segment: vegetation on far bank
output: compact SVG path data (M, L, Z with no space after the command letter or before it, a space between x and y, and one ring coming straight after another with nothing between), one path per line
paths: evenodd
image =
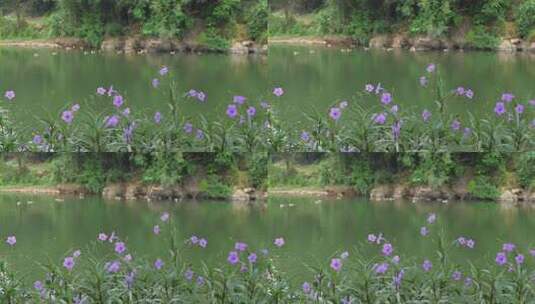
M455 194L462 193L462 198L471 199L496 200L501 196L502 190L518 188L528 192L535 190L535 151L524 153L409 153L371 153L367 154L359 153L289 153L275 154L268 170L268 188L309 187L347 186L352 187L357 194L368 195L376 187L387 185L415 187L428 187L432 189L441 189L449 187L454 187L458 188Z
M100 194L107 185L118 183L138 183L173 188L194 180L194 186L199 193L198 197L222 199L230 197L234 189L251 187L260 190L264 190L267 173L267 156L263 154L256 154L251 156L226 153L163 153L143 154L121 153L68 153L62 154L14 153L1 155L0 166L0 187L57 185L73 183L82 186L87 192Z
M331 35L335 34L349 36L362 45L367 45L373 36L384 34L395 34L420 35L436 38L447 38L456 37L464 40L468 47L480 49L491 49L497 47L503 38L521 38L529 42L535 42L535 0L510 1L506 0L479 0L475 1L441 0L378 1L371 0L274 0L269 2L271 12L269 18L269 36L288 35L302 36L313 35Z
M62 37L80 37L94 47L98 47L105 37L132 36L138 35L168 39L188 39L215 49L228 49L234 40L251 40L261 43L266 43L267 19L267 0L229 0L215 1L193 0L125 0L121 1L103 0L82 1L78 0L8 0L0 2L0 39Z

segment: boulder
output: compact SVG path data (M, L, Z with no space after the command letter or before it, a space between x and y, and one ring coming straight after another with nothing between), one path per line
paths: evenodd
M502 40L502 41L498 47L497 48L498 51L508 52L512 52L516 51L516 47L512 44L510 40Z
M236 189L231 196L231 200L234 201L248 201L250 200L250 196L244 190L240 189Z
M511 190L507 190L503 191L498 199L499 202L506 203L510 203L515 202L519 199L518 198Z
M393 192L391 187L387 185L381 185L372 189L370 193L370 200L373 201L379 201L390 200L392 197L392 192Z
M112 185L107 185L102 191L102 197L108 199L123 198L125 193L125 187L121 184L110 184Z
M240 42L237 42L233 43L230 49L230 52L233 54L248 54L249 52L249 48L241 43Z
M390 44L390 40L387 35L381 35L373 37L372 37L369 42L369 47L372 48L384 48L389 46Z

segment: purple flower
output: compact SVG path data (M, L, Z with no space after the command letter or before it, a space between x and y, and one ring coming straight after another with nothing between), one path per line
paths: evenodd
M232 104L230 105L228 105L226 112L227 116L230 118L234 118L238 115L238 111L236 105Z
M230 251L228 255L227 260L230 264L234 265L238 263L239 259L239 256L237 251Z
M390 93L386 92L384 92L381 96L381 102L382 104L387 105L391 103L392 101L392 95Z
M389 268L389 264L385 262L386 263L375 264L373 268L376 274L383 274L387 272Z
M76 112L80 109L80 105L79 104L75 104L71 107L71 111Z
M497 102L494 109L494 112L499 116L503 115L506 111L504 102Z
M305 142L308 142L310 140L310 136L308 132L304 131L303 131L300 136L301 140Z
M393 282L396 288L399 288L401 284L401 282L404 276L404 270L402 269L394 276L393 281Z
M366 84L365 87L365 91L370 92L368 93L372 93L374 90L375 89L373 85L371 84Z
M204 139L204 133L201 129L197 129L196 132L196 136L195 136L197 140L201 140Z
M390 110L392 114L393 113L397 113L399 109L399 106L397 105L393 105Z
M256 263L257 259L257 257L256 253L251 253L250 255L249 253L248 260L251 263Z
M430 111L426 110L423 110L422 114L422 118L424 122L426 122L430 119L432 115Z
M524 259L525 259L523 254L518 254L517 256L516 254L515 260L518 266L519 265L520 265L524 263Z
M63 111L62 115L62 119L65 123L70 124L72 123L74 116L72 111L68 110L64 111Z
M235 245L235 249L238 251L245 251L247 249L248 245L245 243L240 242L236 242Z
M107 91L106 89L102 87L98 87L96 91L98 95L105 95Z
M112 128L116 127L119 123L119 117L117 115L113 115L109 117L106 117L105 122L105 127L108 128Z
M465 127L463 131L463 136L466 137L466 138L470 136L472 132L472 129L468 127Z
M462 278L462 273L459 271L454 271L452 274L452 280L456 281L460 281Z
M398 121L394 122L391 128L392 130L392 135L395 140L398 140L400 136L401 126L401 121Z
M344 109L348 106L348 102L346 101L341 101L339 105L340 109Z
M186 95L190 97L194 97L196 98L198 93L195 89L190 89Z
M256 112L256 108L252 106L250 106L247 110L247 114L250 118L251 117L255 116Z
M6 91L5 94L5 98L6 98L10 101L14 99L15 97L15 92L11 90L10 91Z
M116 93L118 92L114 90L113 85L111 86L110 87L107 92L107 95L111 97L111 96Z
M124 101L123 97L120 95L115 95L113 100L113 104L116 108L120 108L123 105Z
M127 262L133 261L132 260L133 258L131 254L126 254L128 255L125 255L123 259Z
M392 262L395 264L399 264L400 260L400 257L397 255L392 258Z
M373 243L375 243L377 239L377 237L373 234L369 234L367 237L368 242Z
M419 82L422 87L423 87L427 86L428 82L428 81L427 77L423 76L422 75L419 79Z
M342 262L341 259L337 258L334 258L332 259L331 260L330 266L334 271L338 272L340 271L342 266Z
M386 119L386 114L384 113L380 113L378 114L374 114L372 118L375 123L381 125L385 123Z
M183 129L184 131L185 132L189 134L190 132L191 134L193 130L193 126L190 122L186 122L184 125Z
M467 287L470 287L472 284L472 278L468 277L466 277L464 281L464 285Z
M496 264L499 264L497 265L502 266L507 263L507 257L505 253L503 252L498 252L495 259Z
M333 120L337 121L341 116L341 112L340 108L334 107L330 109L330 111L329 115Z
M197 236L194 235L190 237L190 242L195 245L196 244L198 243L199 239Z
M264 109L266 109L270 107L269 103L268 103L264 101L263 100L260 104L260 106Z
M185 278L189 281L191 281L193 278L194 274L192 270L188 269L187 269L184 274Z
M34 288L38 291L43 291L44 287L44 284L40 281L35 281L33 287L34 285Z
M154 115L154 121L156 124L160 124L162 117L162 116L160 112L156 112Z
M234 96L233 101L235 104L239 104L239 105L243 104L246 100L246 97L242 96Z
M503 93L501 99L501 101L506 102L508 103L512 101L515 97L512 93Z
M520 104L517 104L515 108L516 113L521 114L524 112L524 107L525 109L524 105Z
M349 253L346 251L344 252L339 256L343 259L347 259L349 257Z
M531 249L530 248L529 252L532 257L535 257L535 248Z
M516 246L515 244L509 243L505 243L504 245L503 243L502 250L506 252L511 252L515 250Z
M105 267L107 272L110 273L115 273L119 272L121 264L120 261L116 261L118 260L106 263Z
M35 134L37 135L34 135L32 142L37 145L39 145L43 143L43 139L41 135Z
M75 262L73 257L67 257L64 259L63 266L69 271L71 271L75 265Z
M470 99L473 99L474 95L474 93L471 89L467 89L465 93L465 96Z
M305 294L307 294L311 292L312 288L310 284L311 283L305 282L302 285L302 289Z
M433 73L436 69L436 65L433 63L429 64L426 68L426 71L429 73Z
M152 83L151 81L153 87L156 88L159 86L160 82L161 81L157 78L152 79Z
M207 244L207 240L203 238L201 238L198 243L200 247L205 248L206 248Z
M79 250L75 250L73 253L73 257L76 258L80 257L81 253L81 251Z
M424 260L423 265L422 263L422 268L425 272L429 272L432 268L433 265L432 264L429 260Z
M429 232L427 227L424 226L420 228L420 234L423 236L427 236Z
M14 246L15 245L17 241L15 236L8 236L6 240L6 243L11 246Z
M108 238L108 236L104 233L99 233L98 238L98 240L102 241L106 241Z
M154 265L155 269L160 270L163 268L164 264L164 262L160 259L159 258L155 260Z
M206 99L206 94L204 92L200 91L196 94L198 95L196 96L199 101L204 102Z
M475 241L471 239L470 239L466 241L466 246L471 249L473 249L475 246Z
M160 233L160 229L159 225L155 225L153 228L153 232L156 236L157 235Z
M457 241L459 245L464 246L466 244L466 240L464 236L463 238L462 236L458 238Z
M131 112L130 109L131 108L126 108L122 111L122 115L126 117L129 116L130 112Z
M454 131L458 131L460 129L461 125L460 121L456 119L454 119L451 124L451 129Z
M278 97L282 96L284 94L284 90L280 87L277 87L273 89L273 94Z
M166 75L169 71L167 66L163 66L159 71L159 74L162 76Z
M196 280L196 284L199 286L205 285L204 284L204 278L202 276L198 276Z
M436 214L434 213L430 213L427 218L427 220L428 224L432 224L435 223L436 219Z
M382 254L386 256L390 256L392 254L393 250L393 246L389 243L385 243L382 248Z
M284 238L280 237L278 239L277 237L274 241L274 244L278 247L280 248L281 247L285 244L285 242Z
M463 96L465 93L465 88L463 87L458 87L455 91L456 95L461 96Z
M134 282L135 276L135 271L132 271L125 275L125 282L128 288L130 289L132 286Z
M124 242L119 242L115 243L115 252L118 254L123 254L126 250L126 246Z
M160 218L160 220L163 222L167 222L169 220L169 216L170 217L168 212L163 212Z

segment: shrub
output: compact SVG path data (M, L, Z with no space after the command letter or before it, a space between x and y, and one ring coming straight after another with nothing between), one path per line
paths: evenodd
M500 193L498 189L494 184L490 178L485 176L477 176L468 183L468 191L472 196L474 198L493 200L499 197Z
M535 152L527 152L521 154L516 163L515 167L518 179L521 186L527 189L535 189Z
M217 175L211 175L206 178L201 180L199 184L199 190L202 196L207 198L220 199L224 199L229 197L232 193L232 188L226 184L220 181Z
M267 0L260 0L249 12L246 17L248 31L251 39L260 43L267 43L268 15L268 11Z
M500 42L500 38L487 28L483 26L476 26L467 33L466 37L466 41L469 47L477 49L484 49L488 50L496 48Z
M531 33L529 32L535 28L535 0L526 0L521 3L518 7L516 13L516 19L515 17L516 22L519 32L522 37L526 37Z

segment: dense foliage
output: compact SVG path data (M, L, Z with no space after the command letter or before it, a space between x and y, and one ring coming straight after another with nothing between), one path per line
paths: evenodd
M29 0L25 1L9 1L0 3L0 37L23 37L39 35L82 37L94 46L98 46L105 36L133 35L139 34L164 38L184 38L189 33L196 33L201 32L213 39L228 41L235 39L251 39L264 43L267 26L263 20L267 20L267 1L261 0L227 0L217 1L195 0L158 0L154 1L142 0ZM38 25L29 24L25 21L24 16L44 16L45 21ZM13 20L12 15L16 15L16 21ZM8 17L2 17L1 11Z
M488 48L496 46L498 37L518 35L525 38L532 38L535 25L534 1L530 0L517 1L513 6L513 1L503 0L479 0L475 1L453 0L419 0L397 1L383 0L379 1L371 0L317 0L313 1L303 0L296 1L280 0L274 0L269 2L273 13L270 18L269 27L270 34L316 35L333 34L340 34L353 36L357 40L365 43L372 35L393 32L406 32L413 35L422 34L434 37L447 37L458 31L464 34L468 33L467 41L474 47Z
M277 235L263 247L257 248L242 242L236 242L231 249L210 264L195 263L184 258L186 252L199 253L212 244L210 239L194 235L187 239L178 239L173 217L164 212L159 219L155 219L151 237L167 245L168 251L162 251L160 256L143 258L130 250L127 236L114 232L102 231L88 247L68 251L61 260L40 265L47 275L29 285L16 273L11 271L3 256L0 262L0 298L3 303L134 303L145 302L168 303L399 303L414 302L437 303L529 303L535 296L533 280L535 249L506 242L476 261L458 261L451 257L456 252L473 250L479 242L467 236L460 236L455 239L447 239L436 214L429 214L422 221L422 229L413 233L421 242L434 244L436 249L422 259L403 254L395 240L375 231L356 232L354 248L333 249L332 256L315 264L304 264L298 281L280 265L288 257L284 248L293 241ZM10 246L9 254L17 254L19 238L11 234L2 246Z

